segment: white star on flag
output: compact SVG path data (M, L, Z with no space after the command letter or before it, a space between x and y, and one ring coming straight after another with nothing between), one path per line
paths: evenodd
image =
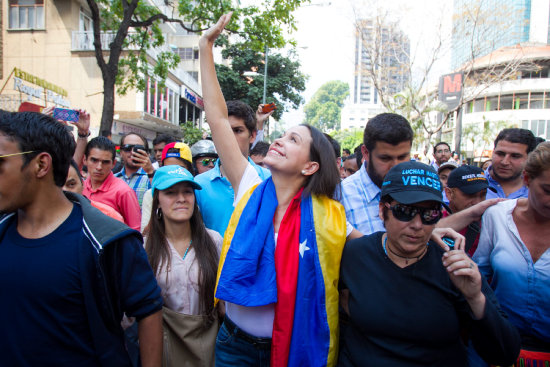
M299 248L299 252L302 258L303 258L305 250L306 251L311 249L306 245L307 241L307 239L306 238L304 241L300 243Z

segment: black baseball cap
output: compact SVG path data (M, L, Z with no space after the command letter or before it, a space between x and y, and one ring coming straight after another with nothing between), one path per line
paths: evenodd
M448 178L447 186L451 188L457 188L466 194L473 194L489 188L488 181L482 169L476 166L468 165L462 165L451 172Z
M433 167L416 161L407 161L399 164L391 168L385 177L382 186L381 193L381 197L389 195L395 200L403 204L412 204L425 201L434 201L442 203L442 186L437 173Z

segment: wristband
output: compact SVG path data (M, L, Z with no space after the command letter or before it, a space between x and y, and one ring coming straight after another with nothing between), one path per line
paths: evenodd
M89 132L88 130L87 134L81 134L79 133L77 134L79 138L84 138L82 139L88 138L91 134L90 130Z
M151 172L153 173L149 173L147 174L148 178L153 178L156 171Z

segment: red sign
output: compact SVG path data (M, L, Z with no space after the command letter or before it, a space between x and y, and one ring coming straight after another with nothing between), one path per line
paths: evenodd
M33 103L27 102L23 102L19 107L18 112L42 112L44 106L41 106Z

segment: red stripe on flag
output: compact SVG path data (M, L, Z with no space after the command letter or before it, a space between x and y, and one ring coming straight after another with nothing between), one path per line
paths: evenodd
M277 287L277 302L275 305L275 317L273 327L271 355L271 367L280 367L287 366L293 327L297 284L299 263L299 240L301 213L300 207L301 195L303 190L302 188L292 200L284 215L279 229L275 254L275 263Z

